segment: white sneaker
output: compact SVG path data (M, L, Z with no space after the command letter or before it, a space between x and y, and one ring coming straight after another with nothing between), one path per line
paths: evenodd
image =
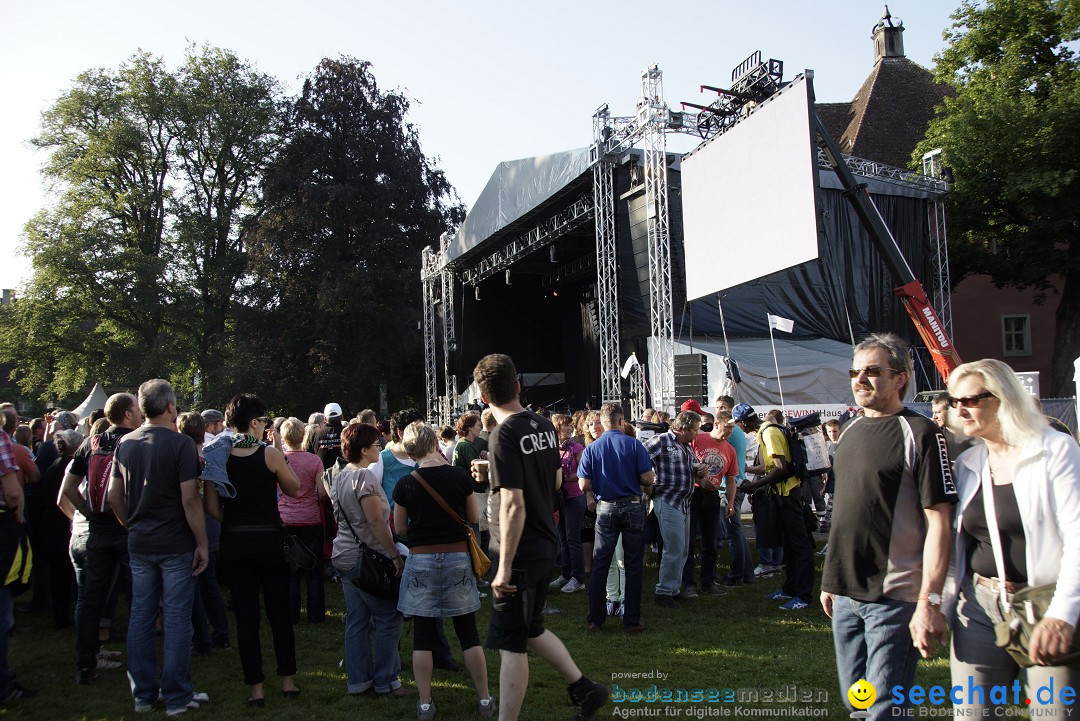
M193 695L191 700L184 706L177 708L166 710L166 716L176 716L181 715L190 710L196 710L209 703L209 697L207 693L198 692Z
M566 584L561 587L561 592L566 593L571 593L583 590L586 588L584 584L575 578L571 578Z
M571 579L564 576L560 576L549 584L549 589L553 590L560 589L568 583Z
M759 564L754 570L754 575L758 577L766 576L774 573L773 566L769 565Z

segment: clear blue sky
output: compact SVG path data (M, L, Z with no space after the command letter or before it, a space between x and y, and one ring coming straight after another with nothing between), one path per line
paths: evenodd
M818 101L849 101L873 66L871 29L883 12L883 4L869 0L844 0L751 2L724 0L663 4L637 1L460 2L337 0L304 4L277 0L190 0L182 4L109 0L93 3L56 0L43 3L10 3L6 8L0 67L5 68L0 133L3 201L0 205L0 288L17 287L29 274L28 261L18 256L24 222L48 201L37 170L45 159L26 142L35 134L41 114L81 71L95 67L114 68L140 48L162 57L176 68L190 42L229 48L294 91L321 58L345 55L369 61L382 88L398 88L415 101L410 118L419 128L424 151L436 160L467 206L471 206L499 161L587 146L591 141L591 114L606 101L615 115L631 115L640 92L640 70L656 62L664 72L665 99L676 110L680 100L700 101L699 84L727 86L731 69L755 50L784 61L786 77L813 68ZM906 56L929 68L959 0L898 0L889 6L894 16L904 19Z

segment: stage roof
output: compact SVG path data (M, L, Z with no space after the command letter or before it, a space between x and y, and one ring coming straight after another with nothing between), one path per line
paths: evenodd
M589 148L580 148L551 154L501 162L497 167L450 244L447 261L452 262L462 258L503 231L508 231L513 223L555 198L589 170Z

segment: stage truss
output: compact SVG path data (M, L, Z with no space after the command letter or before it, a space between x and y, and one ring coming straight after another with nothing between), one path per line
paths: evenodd
M705 140L725 131L746 114L748 107L766 99L782 87L783 62L773 59L763 61L758 51L732 71L732 89L728 90L703 85L700 90L716 92L720 99L707 106L682 102L683 112L671 111L665 103L661 69L654 64L641 73L642 91L634 117L613 117L606 103L593 114L594 141L589 152L593 189L504 246L467 265L447 262L450 234L443 234L437 255L429 246L423 250L421 275L423 280L425 368L428 417L442 424L450 423L456 408L456 378L450 374L450 353L454 349L453 302L454 276L479 294L479 283L592 220L596 238L597 310L602 402L622 401L619 350L618 270L614 168L620 156L639 144L643 144L650 287L650 325L654 347L651 404L646 399L646 369L639 365L629 376L629 398L633 417L638 418L647 406L670 411L675 410L674 373L673 295L666 139L668 133L698 135ZM844 162L854 175L931 192L927 219L936 255L935 304L950 334L952 329L947 246L943 197L949 185L940 175L940 155L925 161L923 174L852 156L844 156ZM442 340L445 395L440 395L437 377L435 312L443 304ZM588 271L592 258L573 262L544 276L545 285ZM818 167L832 169L823 155L819 152ZM688 106L699 112L686 112Z

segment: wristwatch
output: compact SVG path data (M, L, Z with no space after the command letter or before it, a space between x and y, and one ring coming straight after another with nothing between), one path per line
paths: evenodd
M927 593L921 593L918 597L918 599L927 601L930 606L940 606L942 603L942 597L940 593L934 592Z

